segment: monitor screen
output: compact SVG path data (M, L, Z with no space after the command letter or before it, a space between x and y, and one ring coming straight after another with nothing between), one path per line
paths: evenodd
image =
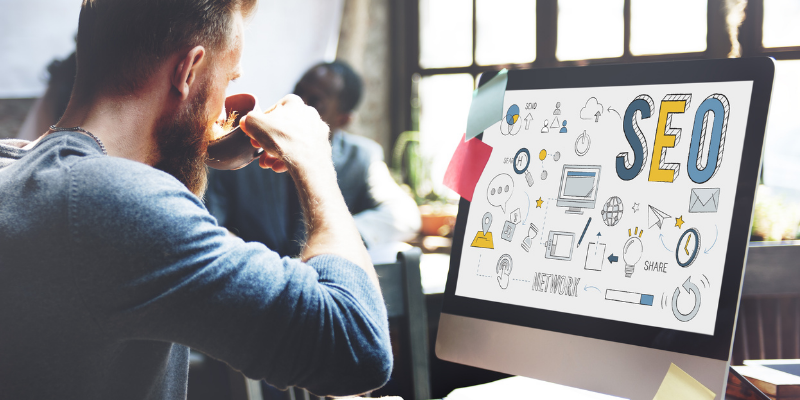
M564 171L562 174L561 189L559 193L559 197L580 200L594 200L596 197L596 182L600 171L584 170L578 166L564 166Z
M714 335L732 221L750 216L733 213L754 81L738 81L553 88L506 91L503 108L506 117L485 131L481 139L494 150L477 184L466 222L454 295L491 302L704 335ZM477 240L499 231L490 242Z

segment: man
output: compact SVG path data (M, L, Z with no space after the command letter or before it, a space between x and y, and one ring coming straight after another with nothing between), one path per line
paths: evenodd
M419 210L413 200L394 182L383 159L383 149L374 141L342 131L351 121L362 94L362 79L345 63L337 61L317 65L306 72L295 88L295 94L301 97L307 105L314 107L331 129L332 156L342 194L364 242L370 248L383 244L408 240L414 237L421 225ZM296 186L290 177L270 171L263 171L253 165L238 171L213 171L210 177L209 190L206 197L206 206L219 223L246 241L259 241L284 256L295 256L300 253L306 234Z
M0 397L48 399L183 399L186 395L189 346L225 362L252 378L262 378L279 387L300 386L319 394L342 395L364 392L382 385L389 377L392 362L387 320L374 269L337 186L327 128L315 111L295 96L287 96L268 114L249 114L240 122L244 130L265 153L258 161L262 167L291 174L297 185L310 234L299 259L282 259L261 244L243 242L219 228L200 202L205 180L204 156L212 123L220 115L228 82L237 77L243 42L243 21L255 6L255 0L84 0L79 20L76 84L64 118L35 142L0 141L0 305Z

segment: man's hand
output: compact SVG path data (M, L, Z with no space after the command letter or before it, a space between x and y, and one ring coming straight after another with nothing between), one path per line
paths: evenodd
M377 276L363 242L341 194L332 160L328 125L323 122L315 109L305 105L301 99L294 95L288 95L264 114L252 112L241 119L240 126L251 139L252 145L266 150L259 160L261 168L271 168L277 172L289 171L296 184L307 228L307 240L300 257L305 261L320 254L333 254L341 256L360 266L370 277L379 291Z
M315 109L305 105L299 97L294 95L288 95L265 113L251 112L240 120L240 125L246 134L251 137L251 142L255 148L262 148L266 151L260 156L259 165L263 168L271 168L277 172L305 168L316 168L320 165L331 164L331 147L328 139L330 131L328 125L323 122Z

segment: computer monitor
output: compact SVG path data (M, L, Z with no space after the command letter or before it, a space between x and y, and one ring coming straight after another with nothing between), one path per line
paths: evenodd
M435 352L442 359L633 399L652 399L673 363L723 398L746 257L775 64L769 58L751 58L509 71L502 113L519 113L520 127L509 127L505 118L476 137L493 149L470 201L460 200ZM582 209L583 215L560 212L564 206ZM513 163L515 154L527 162Z
M562 207L569 207L565 213L582 215L584 213L579 209L584 208L594 209L597 196L597 192L600 180L601 166L577 165L564 165L557 200L557 206Z

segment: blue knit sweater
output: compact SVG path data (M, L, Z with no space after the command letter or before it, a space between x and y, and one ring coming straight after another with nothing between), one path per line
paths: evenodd
M0 397L18 399L182 399L186 397L189 346L221 360L254 379L263 378L277 387L298 386L317 394L341 395L358 393L381 386L390 376L392 361L386 313L382 298L363 270L343 258L331 255L315 257L306 264L294 259L281 258L261 244L247 243L227 235L196 197L172 176L137 162L102 155L97 144L87 136L72 132L52 133L30 151L19 150L20 143L0 141Z

